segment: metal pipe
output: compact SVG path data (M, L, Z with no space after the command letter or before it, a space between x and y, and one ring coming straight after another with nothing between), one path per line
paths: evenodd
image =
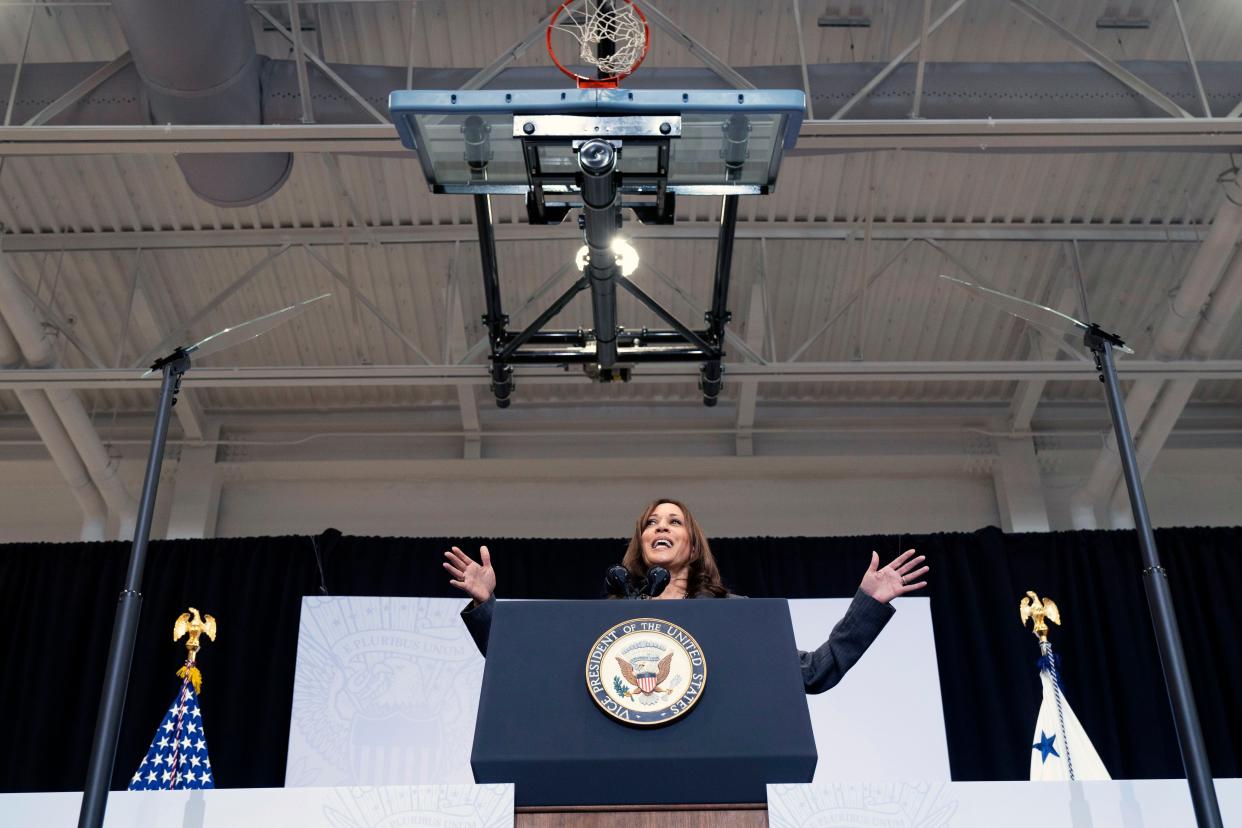
M72 389L47 389L47 397L76 448L81 459L108 505L119 516L121 538L127 537L133 526L135 503L116 473L116 464L102 444L80 399ZM47 368L56 365L55 341L52 334L46 329L30 298L23 289L7 257L0 253L0 311L28 364L34 368Z
M22 357L20 347L4 319L3 314L0 314L0 370L5 370L13 368L20 364Z
M627 363L660 363L664 362L677 363L700 360L710 357L710 352L692 347L672 347L651 349L618 347L618 360ZM590 363L595 361L593 352L589 349L579 350L564 350L548 349L514 354L509 361L513 364L537 365L541 364Z
M1242 187L1233 184L1222 201L1207 237L1200 244L1166 310L1154 328L1154 359L1169 360L1180 358L1206 309L1210 313L1213 296L1242 236ZM1115 440L1109 435L1085 482L1071 498L1071 515L1075 529L1096 528L1094 512L1097 505L1106 505L1118 482L1119 462L1114 446ZM1128 417L1135 422L1143 425L1164 384L1157 380L1139 380L1132 385L1125 401Z
M735 233L740 195L733 194L724 196L717 245L712 303L708 321L716 347L722 348L724 343L724 331L730 317L727 307Z
M618 270L612 243L621 223L619 191L614 173L618 164L619 153L610 142L594 139L584 143L578 150L578 162L583 175L582 189L584 232L588 255L585 271L591 291L593 324L596 342L597 362L601 368L611 368L617 361L617 346L616 277Z
M1135 456L1132 435L1130 431L1115 368L1112 342L1093 327L1086 335L1086 343L1096 356L1096 363L1104 383L1109 411L1120 452L1122 468L1139 537L1145 588L1167 689L1171 703L1183 761L1198 825L1219 828L1223 825L1172 601L1166 570L1161 566Z
M15 391L16 395L52 460L83 512L83 521L80 534L81 541L101 541L105 539L107 520L107 506L93 482L69 436L54 411L44 392L32 389Z
M484 296L487 312L486 323L493 353L498 350L507 319L503 314L499 281L494 230L491 214L491 203L489 195L475 194L473 198L477 234L479 243L484 283Z
M105 813L142 602L142 579L171 412L182 376L190 366L189 357L179 350L162 365L162 383L151 444L124 588L120 593L105 671L105 675L78 824L79 828L101 828Z
M624 276L620 276L615 280L640 302L652 312L674 328L675 332L686 342L706 352L719 354L719 345L714 345L711 340L715 337L716 331L708 331L706 339L700 336L683 324L671 313L664 308L654 299L647 294L636 284Z
M100 541L105 539L107 519L107 507L93 482L69 436L54 411L45 392L37 389L18 389L15 393L51 458L83 512L83 521L80 533L81 541ZM9 369L19 364L22 358L20 347L4 318L0 314L0 369Z
M560 312L579 292L587 287L588 277L582 276L565 291L524 330L507 341L503 349L497 354L496 359L501 362L514 361L518 350L532 338L543 326Z
M1191 359L1204 360L1211 359L1216 353L1229 327L1242 307L1242 255L1236 254L1216 288L1186 349L1186 356ZM1140 476L1146 477L1197 385L1197 379L1190 378L1167 383L1153 412L1143 427L1137 448ZM1125 489L1123 483L1116 487L1112 501L1114 515L1124 505Z

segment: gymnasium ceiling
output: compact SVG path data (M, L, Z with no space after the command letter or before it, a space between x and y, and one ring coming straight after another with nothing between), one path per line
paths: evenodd
M330 290L335 295L281 330L196 365L210 381L187 384L197 417L251 434L302 429L352 432L377 422L482 435L485 456L489 432L543 431L571 418L602 430L643 421L673 430L688 424L721 432L834 424L864 431L879 411L1015 430L1103 429L1102 395L1088 368L1026 326L936 278L938 273L979 278L1001 289L1082 315L1079 276L1093 317L1123 335L1150 367L1156 332L1237 175L1228 141L1208 136L1188 151L1141 139L1119 152L1121 129L1103 124L1104 140L1088 150L1062 123L1049 146L985 149L965 138L946 151L912 148L794 153L784 161L775 195L742 199L730 297L734 331L767 365L732 351L721 405L705 410L696 387L697 367L636 373L629 385L592 385L575 370L518 375L513 408L499 412L486 387L486 353L466 350L484 337L479 257L470 199L429 194L414 156L323 151L315 142L294 142L293 173L276 195L247 208L216 208L190 191L171 153L153 139L106 151L8 154L0 171L0 246L59 338L59 371L78 391L105 438L116 423L142 423L156 396L134 368L149 352ZM808 0L779 2L659 0L659 9L685 36L653 26L653 46L643 70L703 66L705 51L732 68L811 65L886 64L923 32L923 3L912 0ZM552 0L341 0L299 5L305 46L330 64L469 69L486 67L531 34L556 5ZM634 280L685 319L696 323L710 302L720 198L685 198L673 228L626 226L644 263ZM0 65L113 61L128 46L107 2L0 2ZM927 63L1086 62L1081 49L1011 1L968 0L928 37ZM1032 0L1046 16L1111 60L1187 61L1172 1ZM520 198L495 197L500 279L512 330L533 319L554 290L573 277L565 268L580 243L572 226L529 228ZM1181 0L1185 31L1197 62L1236 61L1242 41L1242 5L1233 0ZM1242 374L1224 361L1242 360L1242 323L1233 318L1192 398L1192 410L1242 427ZM0 417L11 436L22 433L25 418L12 390L26 373L0 372ZM252 31L260 54L291 60L291 44L255 12ZM1037 388L1035 419L1013 420L1015 402L1054 360L1066 366ZM830 110L803 126L808 145L831 148ZM590 327L589 302L582 294L553 324ZM631 328L657 322L623 297L619 317ZM510 65L546 66L541 41ZM253 3L284 23L290 7L283 1ZM377 136L379 128L359 110L357 135ZM223 369L250 368L246 384L230 383ZM824 24L850 17L869 19L866 28ZM1191 124L1183 134L1209 135L1214 129ZM933 19L951 4L930 2ZM1181 102L1200 120L1195 99Z

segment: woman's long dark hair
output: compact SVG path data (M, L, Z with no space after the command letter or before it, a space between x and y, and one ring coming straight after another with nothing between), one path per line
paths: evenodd
M632 583L640 583L646 576L647 566L643 556L642 535L646 521L658 506L669 503L681 510L690 536L691 550L686 589L688 597L704 596L725 597L728 591L722 580L707 538L688 507L676 499L662 498L654 501L644 508L637 518L634 531L622 561L630 576Z

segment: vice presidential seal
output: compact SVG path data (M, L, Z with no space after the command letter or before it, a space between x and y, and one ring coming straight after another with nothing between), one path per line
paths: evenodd
M591 648L586 663L586 681L588 690L596 703L605 713L622 722L643 726L660 725L677 719L694 706L702 695L706 677L706 660L697 642L690 633L670 622L654 618L636 618L621 623L604 632Z

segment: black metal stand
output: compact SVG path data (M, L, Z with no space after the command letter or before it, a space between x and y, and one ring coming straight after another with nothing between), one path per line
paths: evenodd
M511 333L502 305L489 195L476 191L474 201L487 312L483 319L489 335L491 388L499 408L508 408L513 398L513 365L581 365L587 377L598 382L628 381L635 363L701 362L699 385L705 406L716 405L724 383L723 357L726 328L732 317L727 306L739 194L730 188L725 192L718 242L712 305L705 315L706 329L692 330L624 276L611 245L622 225L621 207L631 208L641 224L672 225L675 220L675 195L668 183L672 139L680 137L680 118L672 116L629 119L603 117L595 131L572 140L554 116L520 117L522 150L529 182L525 203L530 224L559 224L571 210L581 208L580 225L588 253L581 278L521 333ZM738 182L747 160L751 125L747 117L736 113L723 125L723 185ZM465 156L473 181L485 182L492 155L489 126L473 114L464 120ZM628 329L617 322L617 287L623 288L670 326L668 330ZM579 292L590 289L593 329L547 331L543 329ZM563 148L568 142L577 158L577 170L544 170L540 148ZM642 148L657 159L649 171L622 172L619 160L626 147ZM622 203L624 193L642 200Z
M1197 823L1202 828L1219 828L1223 825L1196 706L1193 695L1165 568L1161 567L1135 456L1133 438L1129 428L1114 363L1113 346L1123 344L1120 338L1092 324L1084 335L1084 343L1093 353L1105 391L1141 549L1144 583L1166 685L1170 700Z
M104 819L125 700L142 601L141 588L147 549L170 417L183 375L190 367L190 357L184 349L180 348L151 366L162 370L162 384L124 588L120 593L105 671L105 675L78 824L79 828L101 828Z

